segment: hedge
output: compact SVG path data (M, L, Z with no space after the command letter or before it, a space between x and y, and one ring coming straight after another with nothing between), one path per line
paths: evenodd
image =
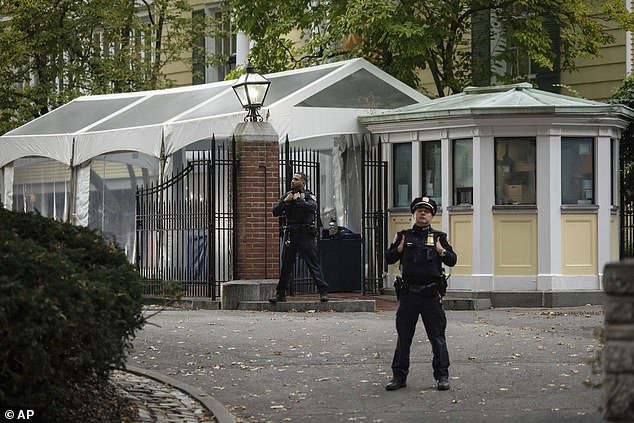
M47 416L47 405L54 404L70 392L70 387L95 378L106 379L112 368L122 366L136 331L142 327L144 320L141 312L143 287L137 271L127 260L125 255L93 230L54 221L34 213L14 213L0 207L0 346L0 403L6 406L35 408Z

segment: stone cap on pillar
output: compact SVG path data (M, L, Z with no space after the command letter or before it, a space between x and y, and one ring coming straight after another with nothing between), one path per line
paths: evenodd
M247 142L251 141L266 142L279 142L279 136L273 127L269 122L242 122L237 124L234 131L234 135L237 141Z

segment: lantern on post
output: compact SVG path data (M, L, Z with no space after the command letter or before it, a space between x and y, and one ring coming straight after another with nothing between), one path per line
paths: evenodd
M248 111L247 115L244 119L244 121L258 122L263 120L258 111L263 105L270 83L267 79L254 72L254 66L248 61L246 68L246 73L242 75L232 87L244 109Z

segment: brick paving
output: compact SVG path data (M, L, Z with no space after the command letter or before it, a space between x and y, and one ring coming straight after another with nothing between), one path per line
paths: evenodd
M170 423L174 422L191 423L216 422L214 416L199 402L187 394L169 385L150 378L123 371L113 371L110 380L138 407L140 423Z

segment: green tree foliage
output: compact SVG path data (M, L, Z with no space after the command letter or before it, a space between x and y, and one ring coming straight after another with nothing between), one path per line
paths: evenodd
M625 130L622 135L619 146L619 151L623 166L621 170L623 173L623 182L624 184L622 193L625 199L625 202L630 204L634 202L634 123L630 122L629 126ZM625 79L623 84L616 92L612 98L611 102L625 105L634 109L634 77L632 75Z
M491 40L499 34L500 28L504 28L506 41L498 43L497 61L510 57L512 50L519 49L541 67L552 69L555 56L547 26L554 21L561 30L560 39L561 69L573 71L577 57L596 57L602 45L612 42L614 38L607 32L606 19L616 21L621 27L630 28L632 19L621 0L402 0L395 2L380 0L307 1L303 0L225 0L238 27L257 43L251 52L252 61L260 71L269 72L351 57L363 57L415 88L419 83L419 70L427 68L433 76L438 96L460 92L470 81L470 37L471 22L477 12L488 11L497 18L491 28Z
M203 29L205 23L192 21L189 3L184 0L0 0L0 134L31 120L59 106L80 95L130 91L160 88L171 84L164 73L166 63L186 60L184 53L191 51L194 35Z

